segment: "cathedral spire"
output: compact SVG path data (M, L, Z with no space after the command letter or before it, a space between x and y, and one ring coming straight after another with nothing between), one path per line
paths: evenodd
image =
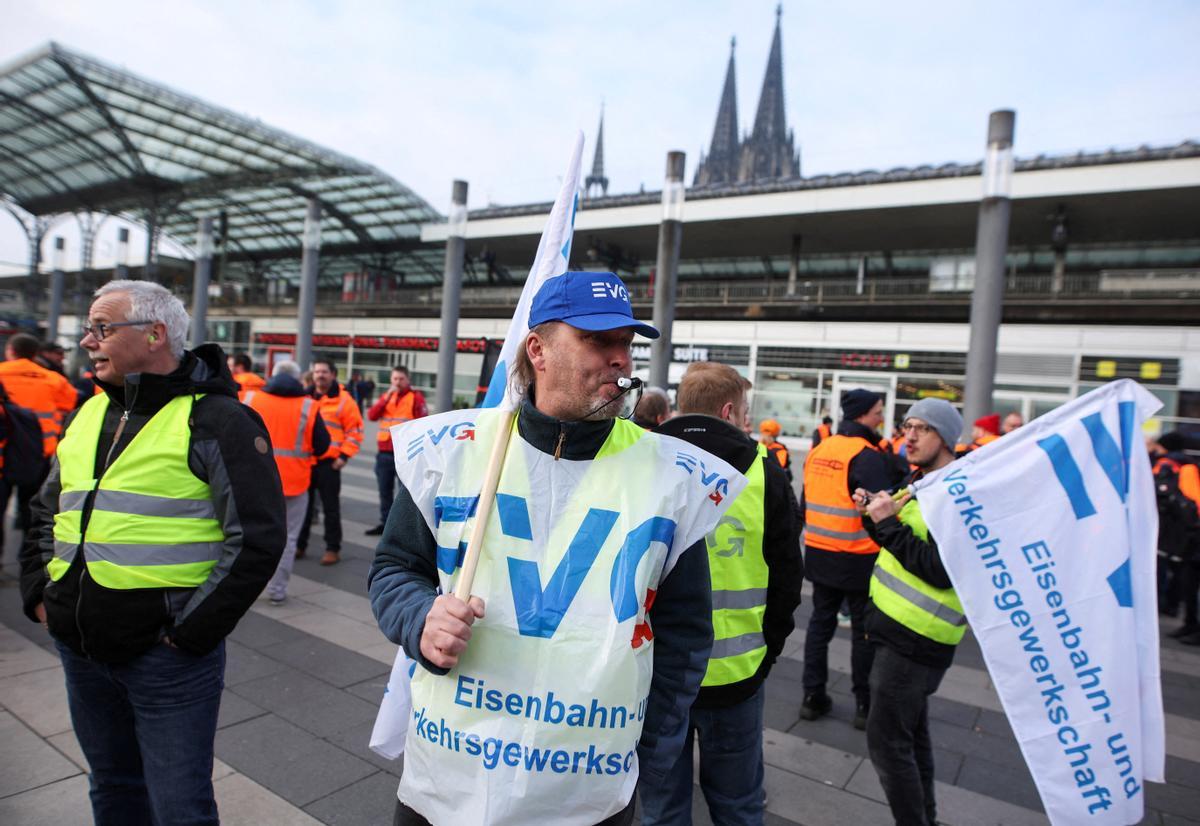
M743 147L737 178L741 180L769 179L796 176L800 174L799 159L793 148L792 138L787 129L784 99L781 23L782 5L776 8L776 22L754 124L750 137Z
M593 197L593 189L599 190L600 196L606 196L609 182L604 172L604 144L603 140L604 122L604 106L602 102L600 118L591 173L585 179L585 197Z
M735 66L736 37L730 40L730 55L709 153L697 170L693 184L698 185L732 182L737 176L739 142Z

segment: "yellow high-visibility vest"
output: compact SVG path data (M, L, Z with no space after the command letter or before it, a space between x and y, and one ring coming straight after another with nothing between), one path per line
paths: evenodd
M906 570L890 552L881 547L870 582L869 594L876 608L910 630L936 642L948 645L957 645L964 635L967 623L962 604L952 588L941 589L933 586ZM915 499L909 501L897 515L900 521L909 526L918 537L924 540L928 538L928 529Z
M769 571L763 555L765 503L765 474L761 459L767 455L767 448L760 443L757 456L746 473L748 484L713 530L706 536L712 591L714 641L702 687L732 684L753 677L767 652L763 629Z
M54 555L46 567L50 578L56 581L66 573L78 553L82 551L89 575L101 586L116 589L161 588L192 588L205 582L221 555L225 536L213 504L210 486L196 477L187 466L191 431L189 425L194 396L176 396L154 415L98 479L94 472L102 425L109 402L107 395L98 395L83 405L58 447L61 489L54 527ZM89 499L92 507L85 526L83 518Z

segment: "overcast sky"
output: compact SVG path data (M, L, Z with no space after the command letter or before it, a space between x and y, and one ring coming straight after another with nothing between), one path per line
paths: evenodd
M5 63L51 40L371 163L410 187L445 214L453 177L469 180L471 207L552 200L575 129L586 133L585 163L589 165L602 100L605 105L606 169L613 194L661 187L667 150L685 150L689 183L712 132L732 36L736 36L739 127L751 129L775 20L775 0L607 0L600 2L253 2L221 0L0 0L0 61ZM980 159L988 112L1003 107L1017 110L1015 152L1020 157L1149 144L1162 146L1200 137L1200 4L1197 0L1005 2L860 0L847 3L790 0L782 8L786 114L796 136L805 175ZM7 213L0 212L0 263L26 261L21 233ZM100 237L98 265L111 248L112 222Z

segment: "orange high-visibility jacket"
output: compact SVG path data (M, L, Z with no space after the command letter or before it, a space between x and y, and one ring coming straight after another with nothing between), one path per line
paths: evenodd
M245 394L250 391L261 389L266 383L264 378L256 374L249 372L244 372L232 375L234 380L239 386L239 400L245 402Z
M812 547L835 552L866 554L878 553L879 546L871 540L862 523L862 519L849 491L849 467L851 462L861 451L879 449L864 438L841 435L835 435L821 441L806 457L804 472L805 523L805 543Z
M985 434L973 440L969 448L969 450L977 449L1000 438L999 436L993 434L985 433Z
M1181 492L1196 504L1198 511L1200 511L1200 467L1194 464L1185 464L1179 468L1179 488Z
M46 457L53 455L57 446L64 417L74 409L77 396L75 389L63 376L28 359L17 359L0 363L0 379L12 403L26 408L36 414L43 433L43 452Z
M378 416L379 428L377 436L377 442L380 448L386 452L391 450L391 427L417 418L416 411L418 396L417 392L411 389L403 395L397 398L393 392L389 390L380 401L383 402L381 414L379 410L380 406L378 402L368 412L368 417L374 419Z
M296 496L308 490L311 482L311 467L315 460L313 453L313 433L317 417L318 402L308 396L280 396L261 390L247 390L243 402L259 413L267 427L273 448L274 457L280 476L285 497Z
M332 459L342 455L348 458L357 454L361 446L363 431L363 421L357 402L339 386L337 394L319 397L317 401L322 418L330 435L331 443L330 448L317 459Z
M786 446L779 442L774 441L765 444L765 449L776 458L782 468L786 469L790 461L790 456Z

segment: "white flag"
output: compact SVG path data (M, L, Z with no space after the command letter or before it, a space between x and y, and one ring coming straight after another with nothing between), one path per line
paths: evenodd
M1131 379L1103 386L921 480L914 486L920 505L982 652L1052 824L1133 824L1143 819L1146 780L1163 781L1165 757L1155 577L1158 516L1151 472L1140 425L1162 405Z
M577 135L560 191L549 216L539 243L537 252L511 321L486 394L481 406L515 410L520 401L509 381L518 350L529 330L528 321L533 298L547 279L566 273L569 265L575 217L579 202L578 194L584 136L581 130Z

